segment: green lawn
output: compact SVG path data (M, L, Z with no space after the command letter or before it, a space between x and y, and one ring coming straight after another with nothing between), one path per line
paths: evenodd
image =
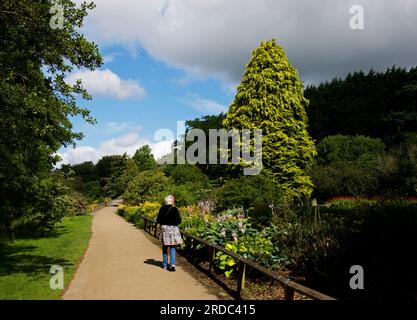
M64 271L64 289L67 287L74 274L75 269L86 249L91 235L91 226L92 216L65 217L63 222L57 226L54 230L46 234L42 237L30 237L18 239L6 247L0 254L0 300L9 299L59 299L64 290L57 289L52 291L49 284L52 275L49 272L52 265L59 265L63 267Z

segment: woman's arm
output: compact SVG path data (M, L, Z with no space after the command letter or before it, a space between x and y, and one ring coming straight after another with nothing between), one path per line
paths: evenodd
M159 210L158 214L156 218L156 220L157 224L161 224L161 220L160 222L161 218L161 216L162 206Z
M175 213L176 215L176 225L179 226L177 225L181 224L182 220L178 209L176 208L175 207L176 211Z

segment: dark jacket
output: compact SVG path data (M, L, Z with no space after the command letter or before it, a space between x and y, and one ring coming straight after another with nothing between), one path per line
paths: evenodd
M177 208L171 205L165 205L160 208L156 221L156 222L161 225L178 226L181 222L181 218L179 212Z

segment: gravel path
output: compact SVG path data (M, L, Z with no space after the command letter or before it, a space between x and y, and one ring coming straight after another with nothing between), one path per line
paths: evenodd
M215 294L184 269L181 265L177 265L177 272L164 271L160 266L162 256L160 247L148 239L144 232L136 228L115 214L116 206L108 206L93 213L92 237L85 255L72 281L62 298L66 300L75 299L117 299L179 300L187 299L194 300L208 300L219 299L219 296ZM116 205L118 201L114 201L111 205Z

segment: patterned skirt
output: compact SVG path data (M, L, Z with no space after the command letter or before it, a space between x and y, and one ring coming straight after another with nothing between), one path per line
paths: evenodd
M178 245L182 243L182 238L178 227L174 226L162 225L161 228L159 239L165 245Z

